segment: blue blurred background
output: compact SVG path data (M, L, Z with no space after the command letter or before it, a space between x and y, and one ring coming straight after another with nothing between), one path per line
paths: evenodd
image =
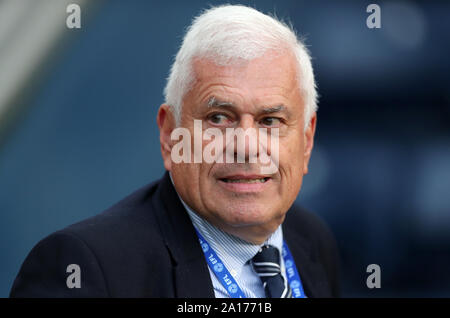
M342 256L342 296L347 297L450 297L450 3L433 1L292 1L237 1L290 20L300 35L304 36L311 52L320 94L317 135L310 169L297 202L323 217L335 234ZM56 230L100 212L136 189L160 177L164 170L160 154L156 116L168 72L187 25L200 10L220 2L203 1L91 0L87 1L39 0L2 0L0 4L0 88L6 89L16 73L20 79L9 91L9 98L0 99L0 189L0 297L7 297L11 286L26 255L39 240ZM82 28L68 30L65 24L67 3L79 3L82 11ZM381 266L381 288L371 290L366 287L366 267L373 262ZM381 29L368 29L366 8L372 2L381 6ZM20 26L9 31L3 15ZM34 52L44 42L44 49Z

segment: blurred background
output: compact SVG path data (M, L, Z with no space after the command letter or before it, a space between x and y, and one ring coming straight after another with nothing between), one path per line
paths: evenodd
M335 234L342 256L342 297L450 297L450 1L257 1L227 2L242 3L291 21L299 34L305 38L311 52L320 94L317 135L310 168L297 202L322 217ZM163 101L162 93L171 63L187 26L201 10L219 2L205 1L69 0L0 0L0 297L6 297L25 257L39 240L58 229L99 213L136 189L162 176L164 170L160 154L156 118L157 109ZM81 29L66 28L66 6L75 2L81 7ZM367 7L372 2L381 7L381 29L370 29L366 27ZM381 289L366 288L368 264L378 264L381 268Z

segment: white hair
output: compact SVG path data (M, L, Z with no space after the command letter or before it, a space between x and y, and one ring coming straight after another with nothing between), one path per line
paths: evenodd
M171 69L164 92L165 96L165 103L170 106L175 118L176 124L180 125L183 100L186 93L191 89L195 82L195 75L193 69L193 59L198 58L207 58L219 65L231 65L239 60L251 60L262 56L268 49L277 52L291 51L296 59L299 88L303 98L305 107L304 116L306 130L312 115L317 109L317 95L311 59L307 49L291 27L279 20L264 14L252 8L241 5L222 5L206 10L194 19L188 29Z

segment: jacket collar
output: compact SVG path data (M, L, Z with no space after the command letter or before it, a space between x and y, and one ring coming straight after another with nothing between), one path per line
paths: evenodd
M165 243L173 260L174 268L173 266L175 285L175 297L182 298L214 298L214 291L208 268L206 263L192 223L179 198L171 182L168 172L166 172L159 185L153 198L153 203L155 211Z

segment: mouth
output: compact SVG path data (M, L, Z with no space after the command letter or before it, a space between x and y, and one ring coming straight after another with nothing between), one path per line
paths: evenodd
M261 178L221 178L220 180L226 183L245 183L249 184L256 183L264 183L266 182L271 178L267 177L263 177Z
M235 175L231 176L228 176L218 179L221 186L225 189L231 192L236 193L257 193L265 191L271 182L272 177L268 177L259 175L249 175L245 176L241 175Z

